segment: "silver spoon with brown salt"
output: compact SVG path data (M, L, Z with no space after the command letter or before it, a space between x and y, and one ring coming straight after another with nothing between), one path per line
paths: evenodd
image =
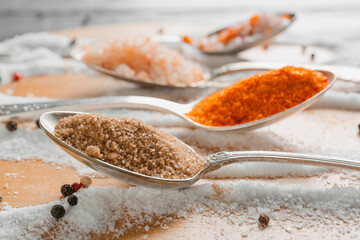
M206 174L233 163L250 162L274 162L312 165L356 170L360 170L360 162L354 160L306 154L266 151L246 151L218 152L202 158L190 147L171 135L154 128L134 118L121 118L107 117L96 114L91 114L72 112L47 112L40 117L40 125L44 132L59 146L70 155L79 161L93 169L106 175L137 186L166 189L178 189L187 187L197 182Z

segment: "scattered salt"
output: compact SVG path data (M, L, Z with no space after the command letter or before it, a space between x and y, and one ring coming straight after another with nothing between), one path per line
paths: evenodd
M10 177L15 178L20 175L17 173L5 173L4 176L6 177Z
M106 233L108 228L121 235L133 226L160 224L164 228L168 228L166 222L173 221L182 216L184 212L192 212L205 215L211 212L226 217L230 214L236 217L243 216L253 222L259 213L258 207L262 206L260 211L274 212L280 206L287 206L281 221L288 221L287 212L292 215L292 222L295 226L298 217L304 226L321 220L323 214L329 214L326 219L329 223L336 220L347 221L355 221L360 211L360 192L351 188L344 188L334 187L327 189L315 189L294 185L281 185L257 181L247 182L217 183L218 189L229 189L220 194L214 191L212 184L198 184L190 188L179 191L175 190L160 190L141 188L131 188L127 189L103 187L93 187L78 193L79 203L77 207L72 209L70 214L66 214L64 219L68 224L64 222L52 222L49 210L53 204L64 204L66 200L62 199L49 204L7 211L0 214L0 235L4 238L26 234L32 239L56 224L60 235L69 238L78 238L91 232ZM114 227L118 218L126 222L118 228ZM164 219L156 223L153 216ZM292 228L287 227L285 231L292 232ZM287 198L290 193L294 198ZM169 214L176 218L168 218ZM321 216L316 211L322 211ZM51 224L44 224L47 220Z
M0 43L0 49L6 49L12 54L8 57L5 58L5 61L0 62L0 73L1 85L12 81L12 75L16 72L20 73L24 76L27 77L44 74L67 73L77 73L81 72L89 74L94 74L95 72L86 67L84 64L69 59L63 60L62 55L69 53L69 39L65 37L44 33L30 33L18 36Z

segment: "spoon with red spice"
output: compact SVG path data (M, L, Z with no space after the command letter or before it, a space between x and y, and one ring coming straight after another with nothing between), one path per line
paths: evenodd
M168 135L163 135L164 141L157 139L152 139L153 134L159 136L158 130L141 125L134 125L135 129L130 126L122 128L121 134L125 135L134 136L126 139L124 144L136 145L139 142L147 141L148 145L140 145L140 149L136 148L137 151L129 153L122 162L130 161L134 158L143 158L143 153L156 145L161 145L162 149L175 149L174 154L163 154L158 151L155 159L165 157L169 165L151 164L151 172L144 172L150 175L146 175L138 172L141 169L147 168L145 162L140 165L141 168L137 168L135 163L129 165L133 168L133 171L117 165L111 164L105 159L95 156L91 156L84 152L72 146L67 141L57 137L58 123L63 120L80 116L85 118L87 114L72 112L49 112L44 114L40 118L40 124L45 133L60 147L66 152L73 157L84 164L95 170L122 181L139 186L166 189L178 189L187 187L197 182L206 174L233 163L252 162L272 162L301 164L348 169L353 170L360 170L360 161L343 159L339 158L306 154L268 151L244 151L222 152L215 153L205 157L201 157L190 147L181 141L171 137L174 141L168 141ZM189 171L189 166L195 171L189 176L181 176L173 178L168 178L166 174L161 177L151 175L155 168L162 168L158 170L164 171L174 167L181 172ZM71 137L75 137L84 138L81 134L81 128L93 120L87 120L82 123L78 123L70 121L68 125L64 125L67 139ZM86 129L93 134L86 134L88 141L90 137L92 142L94 142L93 135L98 136L97 132L102 126L101 122L95 122L96 127L94 130ZM184 158L185 163L178 166L170 164L176 160L170 158L175 155ZM114 135L117 140L121 138L119 134L115 131ZM72 128L74 132L79 131L79 136L70 133ZM182 151L176 153L177 147L181 147ZM110 129L107 124L102 130ZM141 131L141 134L135 135L137 131ZM111 120L117 123L122 120ZM154 161L147 158L143 161ZM97 120L102 117L94 116ZM112 128L117 128L113 124ZM80 140L80 145L84 144ZM183 165L186 165L185 170Z
M217 131L221 132L230 131L246 131L259 128L273 123L291 115L295 113L303 110L312 104L334 84L335 78L333 73L326 71L315 71L303 68L289 67L285 67L280 69L258 74L242 80L203 99L187 104L182 104L158 98L139 96L118 96L82 99L24 104L0 105L0 120L6 120L16 116L24 116L35 113L57 110L73 110L119 108L136 108L160 111L175 114L194 126L200 128L210 131Z

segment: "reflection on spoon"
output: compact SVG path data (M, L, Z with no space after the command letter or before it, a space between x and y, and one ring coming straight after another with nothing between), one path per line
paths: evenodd
M304 154L266 151L251 151L221 152L212 154L204 158L205 164L194 176L183 179L173 179L154 177L142 174L119 167L93 157L91 157L83 152L78 150L56 137L54 131L57 124L61 119L79 114L74 112L50 112L43 114L40 118L40 125L44 132L59 146L70 155L79 161L95 170L122 181L139 186L166 189L178 189L187 187L193 184L202 178L205 174L216 170L226 165L239 162L261 161L270 162L274 162L315 165L317 166L334 167L356 170L360 170L360 162L353 160L347 160L338 158ZM178 144L187 146L189 150L196 154L189 146L179 141ZM133 141L140 140L134 138Z
M278 113L258 120L248 122L229 126L209 126L201 124L192 120L187 113L191 112L198 103L199 103L200 99L188 104L181 104L163 99L150 97L134 96L121 96L81 99L68 100L64 101L44 102L25 104L0 105L0 120L6 120L16 116L23 117L36 113L42 113L47 111L60 110L108 109L111 108L125 108L146 109L171 113L180 117L192 125L209 131L217 131L221 132L228 131L247 131L259 128L271 124L302 110L308 107L312 104L335 83L335 75L327 71L319 71L327 77L327 85L324 89L305 101L284 111Z

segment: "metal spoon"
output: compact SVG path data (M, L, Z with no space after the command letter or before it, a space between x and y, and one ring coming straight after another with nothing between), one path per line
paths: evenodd
M296 14L294 13L276 13L278 14L273 14L280 17L281 17L285 14L289 16L290 18L291 19L286 19L286 21L280 26L274 29L270 32L266 34L261 34L250 41L242 43L243 44L235 45L230 47L226 47L225 49L208 51L204 49L203 50L199 49L202 52L206 54L218 54L216 55L226 54L239 53L237 52L242 51L253 47L261 44L273 38L288 28L296 19ZM230 26L226 26L221 28L217 30L215 30L207 34L206 37L210 37L218 34L222 31L228 28ZM236 25L238 24L234 24L232 25Z
M101 73L111 76L111 77L129 82L148 87L184 88L197 88L202 87L202 88L218 86L220 83L215 82L216 79L222 76L233 74L237 72L256 71L263 71L281 68L289 65L309 68L310 69L321 69L333 72L337 76L337 80L347 82L358 84L360 83L360 79L359 75L360 71L359 68L346 66L313 64L291 63L265 62L239 62L227 64L213 69L206 68L204 74L205 79L203 81L190 84L191 85L181 84L171 85L153 82L151 81L145 81L133 78L128 78L118 74L114 71L103 68L99 66L84 62L83 62L93 69ZM81 61L84 51L80 47L76 47L71 51L71 55L75 60ZM171 40L171 38L167 37L160 41L166 41L169 45L171 41L175 45L177 44L176 40Z
M187 121L187 122L196 127L211 131L225 132L226 131L247 131L271 124L295 113L305 109L313 103L335 83L335 77L331 72L325 71L320 71L328 77L328 84L326 88L312 97L298 105L284 111L259 120L236 125L220 127L212 127L200 124L192 120L188 117L185 114L191 111L196 104L202 100L198 100L188 104L182 104L163 99L150 97L138 96L120 96L80 99L69 100L61 101L45 102L22 104L0 105L0 120L7 120L13 117L25 117L30 114L39 113L56 110L72 110L97 109L120 108L130 108L154 110L171 113L176 115Z
M335 73L337 80L347 82L358 84L360 83L360 72L359 68L347 66L329 65L293 63L263 62L239 62L223 65L214 69L205 69L205 80L200 82L194 83L190 85L180 85L182 84L172 85L162 84L149 81L146 82L142 80L127 78L118 74L114 71L103 68L99 66L84 62L86 64L91 68L101 73L103 73L118 79L148 87L156 87L183 88L213 87L220 84L212 81L222 76L229 75L237 72L254 71L263 71L280 68L290 65L309 68L310 69L323 69ZM179 42L176 38L169 36L165 36L155 40L174 47L178 46ZM84 51L79 46L72 49L71 55L75 60L81 61Z
M158 36L152 37L152 40L167 46L181 52L186 52L185 56L196 55L199 51L210 54L219 54L217 55L235 53L255 46L267 41L285 30L295 20L296 16L294 13L287 13L291 18L287 24L275 29L268 34L263 34L252 39L252 41L246 42L244 44L236 45L230 48L227 48L221 51L215 51L211 52L203 50L200 50L192 45L184 43L181 37L177 36ZM84 63L91 68L99 72L121 80L138 84L145 86L159 86L181 88L204 86L204 83L235 71L225 72L223 71L226 65L219 68L211 69L203 65L204 77L204 81L192 83L191 84L179 83L175 84L161 83L149 80L141 80L134 78L130 78L120 74L113 70L110 70L97 65L86 62L82 60L85 53L83 46L77 45L70 51L70 55L73 59ZM228 27L223 27L205 35L206 36L211 36L218 33L227 28ZM274 15L282 15L285 13L280 13Z
M204 168L193 177L186 179L168 179L148 176L124 169L110 164L104 161L91 157L84 153L74 148L58 138L54 134L54 129L58 121L62 118L78 114L74 112L50 112L43 114L40 118L40 125L43 131L59 146L70 155L82 163L99 172L134 185L154 188L169 189L178 189L187 187L195 183L202 178L205 174L209 173L229 164L243 162L260 162L258 161L303 164L356 170L360 170L360 161L349 160L333 157L329 157L305 154L268 151L247 151L219 152L205 157L207 164ZM194 150L188 146L192 151Z
M280 17L283 17L284 14L290 17L290 19L283 19L281 26L274 28L271 32L264 34L258 34L252 37L246 41L226 47L222 49L218 49L208 50L206 48L200 49L198 47L191 44L185 44L189 46L196 49L194 50L209 55L222 55L235 54L239 52L256 46L266 42L270 40L288 28L296 19L296 13L277 13L272 15ZM153 40L164 44L168 43L173 44L175 43L179 45L184 42L182 36L164 36L162 35L160 36L153 37ZM241 22L221 27L199 37L194 37L195 39L208 38L213 37L211 36L217 35L224 30L228 29L231 26L235 26L241 24Z

